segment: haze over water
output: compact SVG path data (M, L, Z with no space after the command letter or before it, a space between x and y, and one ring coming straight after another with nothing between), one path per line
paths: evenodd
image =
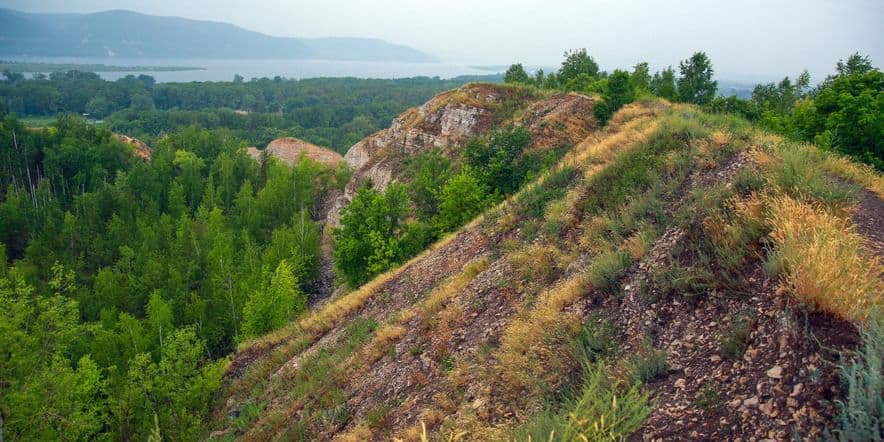
M16 61L55 63L100 64L118 66L183 66L204 68L204 70L170 71L98 72L101 77L108 80L115 80L129 75L148 74L160 82L223 81L231 81L237 73L246 80L265 77L269 78L280 77L296 79L323 77L396 78L422 76L448 78L464 75L486 75L494 72L478 69L461 64L441 63L417 63L315 60L234 60L212 59L138 59L47 57L3 57Z

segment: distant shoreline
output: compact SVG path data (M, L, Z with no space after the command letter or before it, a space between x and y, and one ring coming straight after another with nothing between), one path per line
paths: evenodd
M202 71L207 69L202 67L180 66L122 66L98 64L58 63L26 62L21 62L4 60L0 60L0 72L7 71L18 73L40 73L63 72L74 70L89 72L166 72L193 71Z

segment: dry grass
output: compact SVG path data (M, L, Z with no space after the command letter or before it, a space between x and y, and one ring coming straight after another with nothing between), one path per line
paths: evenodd
M523 280L534 281L547 284L555 280L563 261L563 254L554 246L538 243L532 244L523 250L512 253L508 258L520 274Z
M427 317L432 315L440 310L448 300L461 291L480 273L487 268L490 263L489 258L484 256L473 261L466 265L462 273L451 278L433 290L423 303L418 307L423 316Z
M868 319L869 312L875 307L881 308L884 297L884 271L878 259L867 256L863 249L863 239L846 220L826 212L821 205L802 202L786 196L781 196L770 201L770 214L768 220L772 228L771 238L775 244L770 260L771 267L778 273L782 275L787 286L797 299L805 303L812 309L826 311L846 319L862 322Z
M561 375L571 362L563 348L568 336L573 336L580 329L581 319L576 315L563 314L564 308L571 305L589 292L593 282L605 269L595 268L608 262L604 259L600 263L591 265L589 271L575 273L540 295L531 310L524 311L513 320L504 332L497 354L497 370L508 389L522 401L538 400L545 389L552 388L561 380ZM632 118L614 118L604 134L591 136L566 155L561 164L585 170L584 180L589 180L608 165L622 151L633 148L648 140L658 129L657 121L647 118L657 114L657 110L649 110L647 106L631 105L622 112ZM586 249L603 249L608 245L602 238L612 221L602 216L588 220L587 231L583 238L589 238ZM642 254L647 239L636 239L630 253ZM565 198L575 202L581 198L577 192ZM615 252L618 262L622 261L620 252ZM531 186L542 184L540 179ZM578 212L573 212L575 219L579 217ZM582 191L587 186L579 186Z
M637 231L623 242L622 249L629 253L631 258L634 260L638 260L645 256L651 249L657 238L656 232L648 228L646 229L641 229Z
M389 325L378 330L373 340L363 351L360 359L367 365L374 363L390 351L393 345L403 338L407 333L407 328L397 325Z
M373 433L371 429L363 425L359 425L346 432L337 436L332 440L339 442L361 442L373 439Z
M523 398L535 398L540 397L544 389L555 385L569 361L565 360L559 345L550 336L570 336L578 331L581 321L577 316L562 315L563 308L574 303L589 291L585 273L576 273L540 296L533 310L526 312L513 320L503 334L497 356L498 371L509 389L514 392L525 391Z
M732 137L730 133L725 132L716 130L710 134L710 140L716 145L720 147L730 144Z
M870 166L853 162L846 157L832 154L827 156L822 165L826 171L856 184L867 188L878 196L879 198L884 199L884 177Z

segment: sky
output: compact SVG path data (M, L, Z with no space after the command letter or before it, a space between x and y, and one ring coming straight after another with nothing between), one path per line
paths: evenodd
M718 76L736 80L772 80L808 69L817 80L831 72L836 61L856 51L870 56L878 67L884 58L884 0L742 0L738 1L698 0L507 0L319 0L0 0L0 6L32 12L94 12L112 9L126 9L154 15L172 15L195 19L229 22L245 28L277 36L306 37L337 36L373 37L418 48L450 63L493 65L521 62L527 65L558 66L566 49L586 47L604 69L627 68L640 61L648 61L653 69L674 65L701 49L712 58Z

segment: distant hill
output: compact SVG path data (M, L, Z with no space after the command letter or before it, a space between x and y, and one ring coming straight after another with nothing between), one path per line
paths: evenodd
M152 16L124 10L115 10L89 14L36 14L0 8L0 55L19 56L102 57L137 58L218 58L311 59L420 62L435 61L432 56L412 48L376 39L350 38L288 38L271 36L241 28L231 24L171 17Z

